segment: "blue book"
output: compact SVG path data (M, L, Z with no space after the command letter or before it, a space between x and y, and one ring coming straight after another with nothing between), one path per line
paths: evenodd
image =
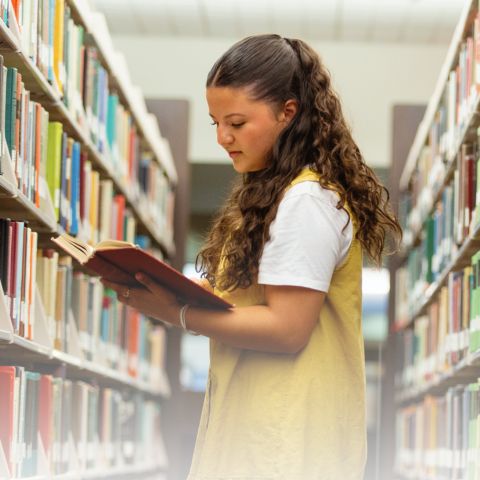
M72 152L72 160L71 183L71 220L70 233L77 236L79 229L80 205L80 145L78 142L74 142Z
M55 16L55 0L45 0L49 2L48 17L48 53L49 51L48 60L47 71L48 73L47 78L50 83L54 83L55 78L54 73L54 56L53 52L54 40Z
M117 94L111 94L108 99L107 116L107 121L106 119L107 127L107 139L110 149L113 149L113 146L116 140L116 114L119 100Z

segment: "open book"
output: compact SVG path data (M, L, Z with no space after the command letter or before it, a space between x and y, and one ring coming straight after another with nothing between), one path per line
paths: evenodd
M132 243L114 240L103 241L93 247L67 234L63 234L58 237L50 239L75 259L87 270L94 275L100 276L107 280L133 287L143 286L135 278L136 273L143 272L157 282L174 293L181 301L198 306L217 309L229 309L232 305L194 282L167 264Z

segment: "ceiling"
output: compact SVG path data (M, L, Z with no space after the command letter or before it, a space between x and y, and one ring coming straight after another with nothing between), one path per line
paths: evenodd
M221 37L238 38L257 33L275 32L286 36L303 38L308 40L331 41L395 42L404 43L444 43L449 42L457 20L464 4L464 0L89 0L94 8L104 13L111 33L115 35L130 35L216 38Z

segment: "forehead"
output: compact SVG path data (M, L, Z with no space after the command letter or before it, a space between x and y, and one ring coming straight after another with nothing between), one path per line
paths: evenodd
M206 97L210 112L213 116L217 114L226 115L233 112L242 113L247 113L253 110L264 107L268 107L267 103L263 101L253 99L248 89L244 87L208 87L206 90Z

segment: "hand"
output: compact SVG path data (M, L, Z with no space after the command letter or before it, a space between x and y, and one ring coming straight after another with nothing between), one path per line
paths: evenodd
M207 290L211 293L214 293L214 291L208 280L205 278L192 278L194 277L190 278L190 279L202 287Z
M157 283L148 276L142 273L137 273L135 276L136 280L142 284L145 288L130 287L103 279L102 280L103 285L115 291L119 301L129 306L138 310L149 317L170 323L180 327L179 316L180 306L174 294Z

